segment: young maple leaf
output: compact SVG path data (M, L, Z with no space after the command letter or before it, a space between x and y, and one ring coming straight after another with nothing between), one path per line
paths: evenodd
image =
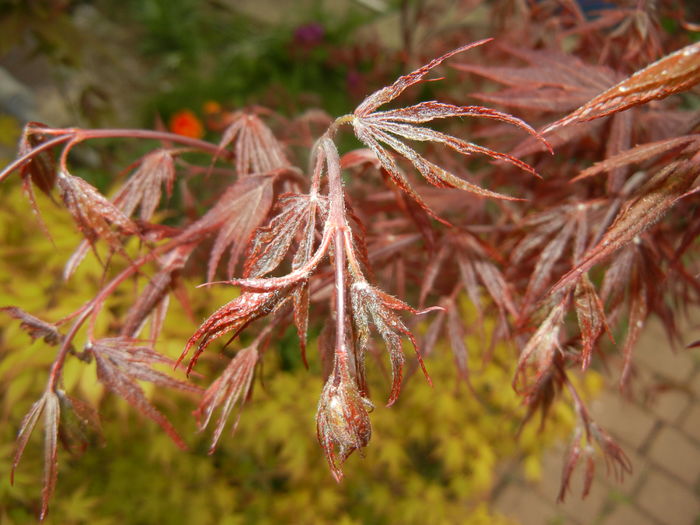
M317 428L317 438L326 455L329 466L336 481L340 482L343 478L342 463L356 450L362 450L369 443L371 436L371 426L368 413L373 407L372 403L361 394L355 381L348 373L338 372L333 374L327 379L320 397L316 416Z
M603 304L595 289L587 273L584 273L576 285L574 296L574 304L575 308L582 341L581 360L581 366L583 370L587 369L590 363L595 342L605 329L612 339L611 331L608 325Z
M144 221L150 221L162 197L162 186L164 186L167 196L171 197L175 174L175 168L173 152L166 149L159 149L149 153L140 160L138 167L114 198L113 203L127 216L131 216L139 207L139 218Z
M639 71L598 95L570 114L546 127L542 133L549 132L557 128L573 123L591 120L606 116L652 100L664 98L672 94L686 90L700 82L700 43L695 43L676 51Z
M84 180L65 171L59 171L56 182L61 197L76 223L77 227L90 244L94 244L99 238L104 239L112 249L119 250L121 247L118 234L112 229L113 225L119 233L131 235L137 234L137 229L135 225L126 215L107 199L95 188Z
M97 340L87 345L86 350L95 358L98 380L110 390L124 399L135 408L161 426L180 448L187 449L186 445L168 419L155 408L148 400L136 380L148 381L160 386L194 392L201 392L200 388L187 382L178 380L152 368L151 364L160 363L174 365L173 361L158 353L149 347L140 345L139 341L125 337L117 337Z
M243 404L251 389L254 370L259 358L258 345L257 340L256 343L244 349L240 350L230 362L224 371L209 387L205 392L197 409L194 413L197 419L199 429L203 430L208 425L214 410L222 404L221 412L217 421L209 452L213 453L229 416L232 410L239 400ZM240 413L233 426L234 432L240 417Z
M212 208L196 221L190 225L177 237L178 243L198 243L216 231L217 236L210 254L207 271L208 280L212 280L224 252L229 249L229 259L226 272L231 275L250 238L267 216L273 200L273 185L275 177L273 174L252 175L241 178L227 189Z
M175 176L174 152L166 149L158 149L146 155L138 161L138 168L112 199L112 203L127 217L131 217L138 207L139 211L139 219L144 222L150 221L162 197L162 188L164 184L168 198L171 194ZM91 243L89 240L83 240L64 266L63 280L68 280L87 254Z
M400 333L409 338L415 350L416 356L426 378L431 385L432 383L425 367L414 336L394 311L408 311L414 314L419 315L436 309L435 307L419 311L414 309L402 301L370 285L364 280L355 280L350 287L350 296L352 307L352 316L357 332L358 346L361 352L365 351L369 342L370 321L382 337L389 352L392 368L392 386L387 406L391 406L397 399L401 388L403 364L405 360L402 349Z
M58 432L60 417L60 405L58 396L52 391L46 391L39 400L34 403L20 425L10 476L11 483L14 483L14 473L20 461L29 439L39 418L43 413L44 419L44 469L41 510L39 516L40 521L44 519L48 510L48 503L55 489L58 470L57 455Z
M174 292L189 314L189 305L186 299L186 295L179 293L177 286L178 282L177 277L179 272L183 269L194 249L197 245L193 242L178 246L159 258L160 269L148 282L144 289L128 310L119 334L126 337L137 337L148 317L152 314L151 335L151 340L156 341L162 327L169 304L170 292Z
M34 214L37 218L44 233L50 238L49 231L41 216L34 193L32 183L48 196L52 198L51 193L56 181L56 163L54 155L50 150L45 150L33 156L21 166L20 171L23 190L29 201ZM30 122L25 125L18 149L18 157L24 156L51 138L37 131L48 126L37 122Z
M607 67L587 64L575 56L550 50L535 50L503 45L505 51L527 62L529 65L516 67L486 66L458 63L451 66L458 70L477 74L510 87L495 93L480 93L473 95L479 99L504 105L532 110L561 112L571 110L581 105L608 87L616 80L616 75Z
M85 403L69 396L60 390L54 391L47 389L39 400L35 402L23 419L17 437L15 450L10 475L10 483L14 484L14 474L39 418L43 415L44 437L44 468L41 509L39 516L40 522L46 517L48 510L48 504L54 492L57 480L58 470L57 447L59 438L66 448L71 452L82 452L87 444L87 435L88 428L98 426L96 412Z
M510 46L502 46L507 52L527 62L527 66L512 67L494 66L480 66L468 64L454 64L455 69L480 75L510 87L494 93L481 93L473 95L478 99L508 107L521 108L529 111L558 112L571 111L606 89L620 77L607 67L588 64L573 55L550 50L533 50ZM571 127L549 136L547 140L555 148L591 133L599 126L593 125ZM510 153L516 157L544 151L546 145L529 137Z
M409 107L378 112L377 108L392 101L411 85L421 82L426 75L445 60L456 54L490 41L482 40L456 49L432 61L411 73L400 77L390 86L383 88L369 96L357 107L351 118L353 129L359 140L374 152L381 165L389 175L392 181L429 213L438 219L412 187L397 165L392 155L382 144L387 146L408 160L428 182L438 187L458 188L483 196L505 199L513 198L479 187L464 180L427 160L401 139L442 144L465 156L480 152L494 159L505 161L531 173L536 174L532 167L515 158L438 131L417 125L437 119L468 116L484 117L516 125L544 142L537 132L524 122L511 115L478 106L458 106L433 101L420 103Z
M231 339L235 338L242 330L252 322L273 312L286 300L287 293L283 290L275 290L273 291L257 292L245 291L236 298L218 309L200 326L190 338L177 361L176 366L186 357L192 347L197 343L197 350L187 366L188 375L194 366L200 354L217 338L229 332L234 332Z
M512 251L510 263L514 266L521 266L531 260L535 262L524 295L519 316L521 322L528 318L543 293L552 284L554 276L562 275L557 265L562 263L567 252L571 252L571 259L576 263L589 242L590 230L593 214L600 206L601 202L595 201L567 203L552 207L542 213L534 214L523 221L522 226L531 230L526 233Z
M244 277L259 278L264 277L279 266L296 239L296 249L292 262L292 271L298 270L306 265L313 255L317 230L317 222L324 223L328 215L328 205L327 198L316 194L311 195L287 194L279 198L278 205L280 210L266 227L259 228L251 243L243 273ZM309 301L308 278L296 285L292 294L295 324L300 342L302 359L306 364L306 343L308 328L308 315Z
M249 176L238 181L219 202L221 206L216 205L212 213L221 224L210 256L207 273L207 280L212 281L218 264L225 250L229 247L229 259L227 267L227 277L232 278L237 263L244 249L255 230L267 216L273 200L273 177L257 177Z
M595 473L595 462L594 455L597 448L604 457L607 474L612 470L615 480L621 483L624 479L624 475L632 472L632 464L622 449L606 431L590 418L587 410L581 403L579 399L575 399L576 408L580 419L580 423L574 432L572 440L566 455L566 460L563 467L559 494L557 498L557 502L564 502L569 489L572 476L578 463L585 462L585 468L582 495L583 499L590 493Z
M98 412L91 405L60 390L56 390L60 406L59 438L63 447L75 456L82 454L90 444L94 443L97 438L101 438L101 430Z
M229 124L223 135L218 148L223 150L232 144L236 160L236 170L239 176L266 173L277 169L289 167L290 164L285 155L282 146L262 120L255 114L243 111L239 111L231 115Z
M634 64L639 61L648 61L660 55L662 51L661 41L664 33L661 23L662 18L669 16L676 18L678 12L674 13L664 12L669 6L652 2L617 2L597 11L595 18L589 21L580 23L575 27L562 33L560 38L573 34L581 35L583 47L601 45L600 62Z
M459 270L460 280L477 311L480 316L482 315L481 306L482 302L479 287L479 282L488 293L491 299L498 308L501 318L505 318L505 314L516 315L517 309L508 282L496 263L501 261L498 251L469 232L461 232L453 237L457 251L456 258Z
M630 197L611 225L597 244L586 251L575 268L566 273L550 290L550 294L554 294L576 282L582 274L617 250L631 242L640 234L655 223L684 196L700 173L697 164L690 160L679 160L670 164L655 174Z
M547 382L553 371L553 365L557 355L562 353L560 334L563 318L566 311L567 298L563 297L549 312L521 351L513 384L516 391L524 393L529 397L538 397L538 393ZM534 377L529 377L530 368L534 370Z
M323 223L327 216L328 208L327 198L317 195L287 194L280 197L277 204L279 211L265 227L259 228L251 242L243 273L245 278L260 278L267 275L278 267L289 250L300 231L304 232L296 251L297 267L301 266L302 261L307 262L313 251L317 216Z
M21 322L20 327L26 331L33 341L41 337L47 343L51 345L55 345L62 341L62 337L55 324L48 323L28 313L20 308L11 306L0 307L0 312L4 312L11 317Z
M456 262L459 280L447 278L447 285L452 287L453 294L456 287L463 287L476 310L479 323L483 325L482 288L486 290L499 312L502 322L508 314L517 316L517 309L507 282L497 263L504 263L495 249L468 231L453 229L444 236L436 255L432 257L425 270L421 288L419 305L423 306L426 296L432 291L439 295L449 295L434 286L438 275L453 275L444 271ZM449 300L450 306L455 302Z
M441 301L441 306L447 310L447 333L453 355L456 368L459 376L466 384L472 393L476 394L470 378L469 356L465 340L466 333L462 316L459 306L456 301L452 300Z
M580 172L571 182L575 182L598 174L607 171L635 164L639 164L660 155L676 155L691 156L700 150L700 134L694 134L667 139L638 145L616 155L596 163L592 166Z

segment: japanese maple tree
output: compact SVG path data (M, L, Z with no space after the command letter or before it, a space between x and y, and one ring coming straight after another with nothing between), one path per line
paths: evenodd
M486 345L509 340L520 356L512 386L522 395L529 419L541 410L543 421L554 398L566 390L578 417L562 478L562 499L577 462L585 463L585 492L593 479L593 455L599 451L619 477L631 467L625 453L592 418L569 376L573 368L586 370L605 345L604 334L617 341L625 360L620 382L629 380L635 342L650 315L658 315L672 339L678 339L675 311L699 300L696 248L700 225L696 196L700 162L699 114L683 105L682 94L700 83L700 43L666 42L661 28L648 20L643 35L628 34L624 50L616 42L640 12L610 10L593 25L571 3L556 18L559 34L578 35L579 48L566 53L533 30L525 45L485 39L451 50L365 98L352 113L330 121L319 137L309 141L309 116L287 121L258 106L224 114L221 140L215 143L159 130L53 128L33 121L25 126L17 158L0 173L0 181L17 175L42 228L50 235L51 225L42 223L34 192L38 189L63 203L84 239L65 265L66 280L91 252L103 262L105 278L95 296L64 319L41 320L15 304L1 308L32 336L58 348L43 393L20 424L12 471L17 467L34 428L43 422L45 473L40 517L45 516L57 479L58 443L80 442L80 428L97 420L95 409L62 389L62 371L67 358L95 364L99 382L158 424L183 449L187 445L167 417L150 402L139 381L189 392L200 398L195 414L201 429L213 422L212 452L229 422L235 427L254 383L255 372L286 327L294 325L304 361L310 327L319 326L318 347L326 372L316 417L318 440L334 478L341 481L343 461L370 443L372 403L365 376L368 357L378 354L373 335L379 335L392 367L386 405L397 402L404 380L406 339L427 381L431 382L425 359L444 337L453 350L457 375L469 383L470 371L464 340L466 331L481 330ZM229 286L232 298L196 327L176 362L157 351L171 296L188 305L180 275L197 271L207 286ZM106 138L159 142L158 146L129 165L130 176L109 197L71 171L70 153L83 142ZM434 100L395 105L408 89L425 81L447 59L452 71L504 85L473 96L523 114L527 120L487 107ZM217 377L176 378L152 367L160 362L195 372L197 359L217 341L228 343L250 333ZM479 318L497 321L488 341L484 327L464 327L456 302L463 293L473 304ZM130 306L107 334L97 322L116 294L131 293ZM178 183L188 210L164 222L166 203ZM339 152L339 133L353 133L362 147ZM486 145L473 143L462 130L471 117L486 125L471 129ZM502 151L511 132L521 133L521 142L507 153ZM534 22L548 2L532 7L530 28L542 28ZM500 60L470 60L478 49ZM420 318L428 327L420 338L414 327ZM66 414L76 415L77 427L64 423Z

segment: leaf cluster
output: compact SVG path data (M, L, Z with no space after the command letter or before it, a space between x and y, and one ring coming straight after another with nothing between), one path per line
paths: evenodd
M621 386L629 380L635 343L650 315L659 316L672 340L678 340L675 316L700 299L696 250L700 224L696 202L700 164L699 113L689 108L700 77L700 44L669 37L651 20L643 31L655 44L629 59L641 62L631 71L621 66L611 44L637 14L619 7L592 26L576 7L569 5L555 16L559 37L579 35L572 50L544 37L542 15L533 7L522 15L531 32L519 42L506 33L499 47L487 38L449 50L366 97L352 113L339 117L317 138L310 138L308 115L290 121L257 106L224 114L222 139L215 143L153 130L51 128L34 122L26 125L17 158L0 173L0 181L18 173L33 210L39 212L34 188L63 203L83 239L68 262L63 277L75 280L82 263L98 260L103 272L93 298L51 323L10 304L2 309L32 336L57 347L43 391L21 423L13 470L40 418L44 418L45 470L41 517L45 515L56 480L58 435L77 434L60 422L65 410L88 422L82 401L66 403L65 370L68 362L95 363L97 380L161 426L180 447L186 446L169 419L150 403L139 381L203 396L195 413L202 429L220 408L209 452L213 453L232 411L250 400L255 376L288 328L294 326L305 365L309 333L319 333L316 345L324 384L316 410L317 437L333 476L340 481L348 457L370 445L372 405L367 363L389 361L387 405L396 404L406 379L419 365L431 383L424 358L449 342L458 376L477 394L465 336L480 336L484 361L513 359L505 343L517 351L511 383L526 405L525 423L540 412L542 428L558 398L568 398L577 420L562 480L562 499L576 464L584 459L586 488L593 476L593 451L599 451L620 475L631 468L624 453L591 417L571 375L605 356L604 334L621 341ZM101 137L158 142L158 146L129 165L130 176L109 197L69 171L71 150ZM512 114L484 107L430 99L381 110L427 80L448 58L453 69L483 82L483 93L473 96L524 114L528 122ZM172 296L192 318L206 315L174 362L159 347ZM176 367L189 356L187 375L193 374L197 360L212 360L211 345L225 335L224 365L202 378L203 389L153 368L160 363ZM194 312L188 291L183 278L196 275L233 296L220 308ZM177 182L187 208L166 224L167 200ZM340 155L338 135L350 131L363 145ZM466 297L472 302L476 320L468 323L458 307ZM468 129L486 145L464 139L465 118L479 122ZM405 342L412 345L415 357L406 368ZM426 333L419 337L418 315L428 318ZM105 324L114 308L122 315Z

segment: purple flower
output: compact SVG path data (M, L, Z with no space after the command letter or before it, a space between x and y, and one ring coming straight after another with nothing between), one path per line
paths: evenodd
M294 42L305 47L314 47L320 44L323 40L325 31L323 26L319 23L315 22L304 24L296 28L294 32Z

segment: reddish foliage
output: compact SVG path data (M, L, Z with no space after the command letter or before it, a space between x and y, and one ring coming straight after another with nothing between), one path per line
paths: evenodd
M420 366L440 338L450 341L458 377L470 382L465 334L486 334L484 319L497 318L490 343L505 339L518 345L519 359L514 384L527 406L525 422L540 412L543 425L553 400L567 392L579 418L562 477L561 500L577 464L584 463L584 495L593 480L595 450L602 454L619 477L630 469L629 461L610 436L593 421L567 375L570 367L588 369L605 350L603 333L624 330L622 383L628 378L635 344L650 315L660 317L671 339L678 339L674 312L700 300L696 248L700 227L695 196L700 168L699 116L679 103L700 80L700 47L663 33L654 14L644 7L612 9L590 22L573 2L536 3L518 13L525 30L506 32L498 48L482 40L451 50L367 97L353 112L334 120L320 138L311 144L311 125L327 119L312 111L296 120L272 119L273 112L259 108L216 114L224 134L217 145L188 136L141 130L54 129L30 122L22 138L18 159L0 173L0 181L18 169L34 209L33 184L51 195L55 188L85 239L65 268L67 278L92 245L104 242L119 257L128 238L138 237L143 252L103 286L94 299L63 321L73 323L64 334L61 323L46 323L16 307L2 308L34 337L59 346L46 391L21 424L13 466L17 465L39 416L44 413L46 470L42 514L56 482L56 436L64 436L70 450L88 442L58 416L63 411L90 412L57 390L66 357L95 358L100 381L166 430L180 446L185 446L170 423L146 398L136 381L145 380L170 388L201 391L150 367L167 359L152 350L172 294L188 305L179 277L185 269L239 288L239 295L209 316L187 341L179 363L195 348L187 369L190 373L201 353L224 334L233 340L252 324L259 336L238 351L205 392L195 413L203 429L220 406L211 447L215 447L234 408L250 396L255 371L270 340L294 322L304 360L310 325L323 326L318 345L326 381L317 411L317 436L335 479L342 479L342 464L352 452L367 447L371 434L365 367L372 327L382 337L393 369L387 404L396 402L404 379L403 337L412 342ZM134 162L131 176L110 200L67 170L68 153L82 141L107 137L155 139L167 144ZM541 133L514 115L485 107L430 100L379 111L380 106L396 102L444 61L471 49L469 63L454 64L459 73L480 84L476 98L522 111ZM107 308L111 295L131 278L147 280L126 311L117 333L93 337L91 321L86 352L77 354L72 346L81 325ZM157 210L177 178L190 205L172 226L159 225ZM364 147L339 155L334 137L349 128ZM459 308L461 293L473 303L477 327L465 326ZM420 352L413 327L416 315L432 312ZM198 166L185 159L191 149L211 156L210 165ZM147 319L152 319L152 340L148 345L135 341ZM464 127L485 141L481 146L455 135ZM564 52L556 39L576 33L574 49ZM508 140L517 127L530 135L519 144ZM190 178L207 173L204 183L187 187ZM440 306L418 310L408 304L436 304ZM412 181L414 170L431 186ZM542 177L519 177L517 169ZM147 264L157 264L156 272L142 271ZM298 145L306 147L301 159L296 158ZM630 45L617 47L622 34ZM678 49L663 57L660 49ZM296 167L309 161L309 172Z

